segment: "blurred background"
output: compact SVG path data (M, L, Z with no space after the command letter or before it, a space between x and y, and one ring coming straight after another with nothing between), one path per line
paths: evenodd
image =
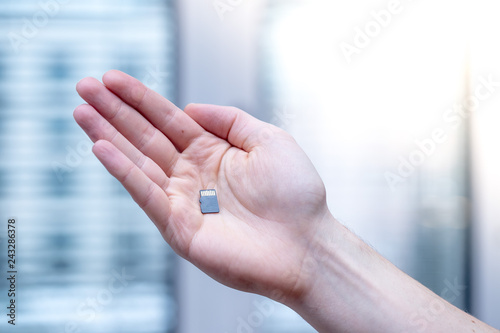
M500 329L500 163L498 144L500 137L500 45L497 36L500 26L494 1L478 0L399 0L372 1L294 0L90 0L83 2L67 0L1 0L0 5L0 289L0 332L157 332L172 333L217 332L303 333L314 332L295 312L262 297L235 291L218 284L172 253L150 221L92 155L90 142L72 119L72 110L81 102L73 86L86 75L100 78L108 69L120 69L136 77L183 108L189 101L237 106L292 133L314 163L326 184L330 209L339 220L403 270L452 303ZM17 326L7 325L7 219L17 219ZM438 314L419 314L426 320L438 320Z

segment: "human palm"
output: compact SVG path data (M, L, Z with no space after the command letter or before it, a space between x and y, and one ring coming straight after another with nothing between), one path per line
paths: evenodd
M301 263L306 255L309 241L318 230L316 224L327 211L324 186L309 160L291 137L282 130L262 122L235 108L206 105L188 105L184 113L167 100L124 73L110 70L103 78L104 85L95 79L87 78L78 83L77 90L88 103L77 108L74 114L76 120L95 143L94 153L113 176L117 178L156 225L165 239L176 252L222 283L238 289L265 294L275 291L281 293L300 292L299 279ZM220 212L216 214L201 214L199 202L199 190L212 188L217 190Z

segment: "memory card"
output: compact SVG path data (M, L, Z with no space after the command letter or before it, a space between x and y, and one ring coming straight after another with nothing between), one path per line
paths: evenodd
M200 201L201 211L203 214L212 213L219 213L219 208L216 191L215 189L209 189L205 190L200 190Z

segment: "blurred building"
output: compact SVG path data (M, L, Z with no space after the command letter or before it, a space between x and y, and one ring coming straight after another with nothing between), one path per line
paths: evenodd
M154 226L123 189L98 162L91 152L92 144L73 120L72 111L81 101L74 88L79 79L93 75L98 78L109 68L121 69L137 77L166 96L175 100L176 29L171 1L15 1L4 0L0 4L0 199L2 221L13 215L18 221L17 245L18 293L17 297L18 315L15 332L171 332L176 326L176 303L174 299L172 274L173 264L170 250ZM1 278L0 303L7 304L6 280ZM0 332L12 332L3 318L0 322ZM6 262L2 249L1 271L4 275Z

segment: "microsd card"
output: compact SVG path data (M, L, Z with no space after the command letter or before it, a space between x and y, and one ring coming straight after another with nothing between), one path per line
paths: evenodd
M215 189L208 189L206 190L200 190L200 201L201 211L203 214L212 213L219 213L219 207L218 203L217 196Z

